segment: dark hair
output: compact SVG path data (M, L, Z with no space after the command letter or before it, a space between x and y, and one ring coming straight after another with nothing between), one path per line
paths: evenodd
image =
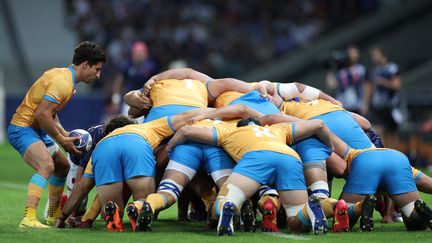
M84 62L87 61L90 66L92 66L100 62L106 63L106 56L104 52L99 46L92 42L88 41L84 41L77 46L74 51L74 54L72 63L75 65L79 65Z
M261 125L260 121L255 118L251 117L250 117L246 119L241 119L239 122L238 120L237 127L241 127L249 125L251 122L257 125L261 126Z
M118 128L123 127L127 125L133 124L137 124L138 123L134 120L126 116L122 115L112 117L106 124L105 127L105 134L107 135L113 131Z

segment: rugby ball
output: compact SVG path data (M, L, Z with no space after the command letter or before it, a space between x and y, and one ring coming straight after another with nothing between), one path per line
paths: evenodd
M91 150L92 144L92 138L90 134L85 130L81 129L74 129L76 130L72 130L69 134L69 137L79 137L80 139L74 141L74 144L75 148L82 152L88 152Z

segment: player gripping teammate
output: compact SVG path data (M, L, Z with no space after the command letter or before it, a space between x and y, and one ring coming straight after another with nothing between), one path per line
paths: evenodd
M72 97L75 91L75 84L81 82L89 84L99 78L102 66L106 61L106 56L102 49L93 43L85 41L81 43L75 48L72 65L64 68L54 68L47 71L32 85L13 117L8 128L8 139L11 144L21 155L26 163L36 171L29 182L24 217L18 227L43 228L49 227L41 223L36 217L36 212L43 189L49 184L49 199L50 203L47 224L53 224L60 213L60 201L69 167L67 159L63 152L59 151L58 146L54 143L53 138L67 151L73 154L81 153L74 147L73 142L76 138L68 137L68 132L63 129L58 119L57 114L68 102Z

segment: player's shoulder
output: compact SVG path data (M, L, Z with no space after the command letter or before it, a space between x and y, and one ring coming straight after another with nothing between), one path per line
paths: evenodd
M66 81L70 79L69 70L66 68L51 68L43 73L40 79L48 83L61 84L64 82L59 82L60 80L64 80Z

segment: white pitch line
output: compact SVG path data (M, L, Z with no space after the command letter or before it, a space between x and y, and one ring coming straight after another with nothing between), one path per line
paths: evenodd
M263 233L266 234L276 237L289 239L294 240L310 240L310 238L307 238L302 236L290 234L278 233L272 232L268 232L270 233Z
M27 185L22 184L18 183L6 182L0 182L0 189L6 189L23 190L27 190Z

